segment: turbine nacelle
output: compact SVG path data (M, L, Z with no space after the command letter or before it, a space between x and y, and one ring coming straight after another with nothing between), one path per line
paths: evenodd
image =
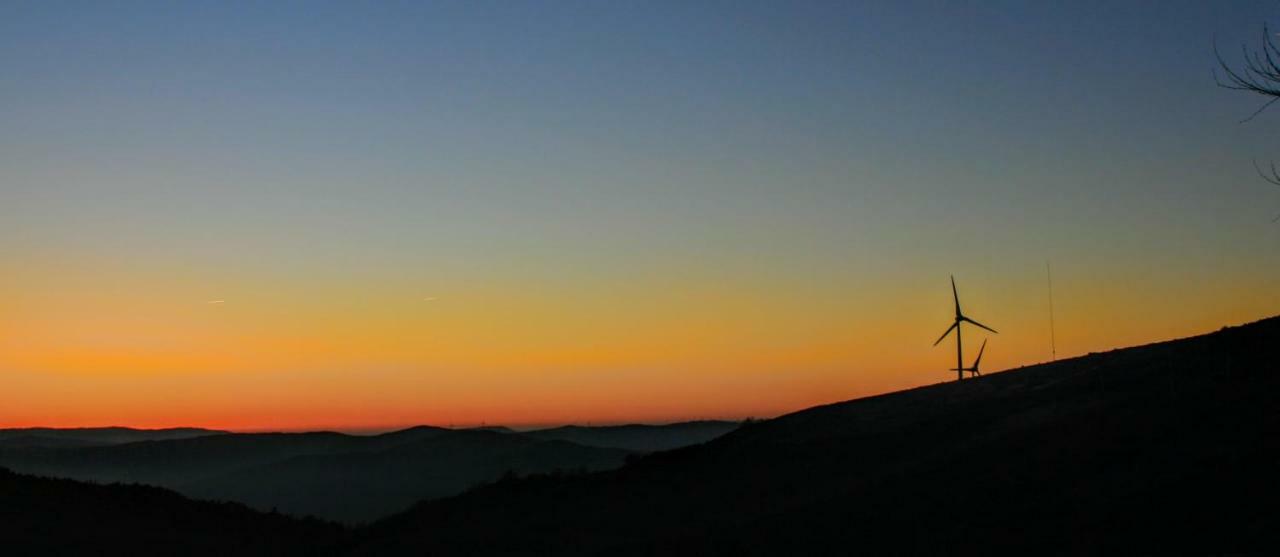
M957 367L951 369L958 372L958 379L963 379L963 371L970 371L977 375L977 366L981 358L982 352L985 348L985 341L972 368L966 368L963 364L963 356L960 325L965 322L998 335L997 331L968 317L963 314L958 298L958 294L953 275L951 281L955 314L953 323L932 345L936 346L954 331L956 332L957 352Z

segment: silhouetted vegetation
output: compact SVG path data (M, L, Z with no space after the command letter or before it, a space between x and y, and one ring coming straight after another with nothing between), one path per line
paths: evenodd
M1215 47L1215 53L1220 67L1225 74L1225 78L1218 78L1219 87L1250 92L1263 96L1266 100L1246 121L1254 118L1280 99L1280 47L1268 27L1263 25L1260 46L1251 48L1247 45L1241 45L1243 64L1237 68L1225 60ZM1265 169L1258 167L1258 172L1265 180L1280 186L1280 171L1275 162L1270 162Z

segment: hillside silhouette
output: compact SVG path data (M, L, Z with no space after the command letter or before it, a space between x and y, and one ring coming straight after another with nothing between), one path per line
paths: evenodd
M749 423L705 443L631 459L624 467L599 472L510 475L455 496L421 502L404 512L356 529L250 510L238 504L193 501L159 488L91 484L0 473L0 532L8 554L70 554L561 555L761 555L1019 553L1025 554L1168 553L1261 553L1280 545L1279 521L1280 410L1274 400L1280 384L1280 317L1197 337L1113 351L808 409L771 420ZM527 448L555 442L493 431L461 431L415 428L359 441L409 460L420 445L515 438ZM346 443L335 433L291 437L302 444ZM347 453L341 466L363 466L359 451ZM257 436L245 436L235 443L260 444Z
M237 501L258 509L353 523L370 521L401 511L420 499L453 495L507 475L600 470L619 467L635 451L674 447L707 440L738 427L733 422L696 422L658 426L572 427L520 433L504 428L457 430L420 426L373 436L360 436L329 432L232 434L215 432L183 436L173 431L150 440L123 442L142 434L114 432L116 443L108 445L105 431L91 436L83 430L46 430L36 439L27 430L0 438L0 465L19 472L105 483L124 482L166 487L198 499Z
M735 422L709 420L688 422L665 425L650 425L638 424L590 427L573 425L526 432L524 434L535 438L560 440L588 446L615 448L644 452L667 450L703 443L712 440L738 428L740 424Z
M71 555L126 556L229 556L296 556L323 555L341 549L350 533L337 525L314 520L301 520L277 514L257 512L239 504L192 501L170 491L153 487L133 485L94 485L74 481L21 475L0 468L0 554L13 557Z
M261 509L274 509L297 515L312 515L347 522L371 521L407 508L417 500L458 494L476 485L491 482L507 474L526 474L601 470L621 466L629 452L622 450L590 447L559 441L543 441L522 436L480 431L461 431L379 450L298 456L264 465L242 469L220 476L184 484L179 491L197 498L234 500Z
M815 408L746 426L703 445L654 454L615 471L568 478L547 477L501 482L454 498L425 502L366 531L356 552L363 555L658 554L788 554L1012 552L1039 553L1243 552L1280 547L1280 512L1274 502L1280 493L1280 407L1274 402L1280 385L1280 317L1197 337L1109 352Z

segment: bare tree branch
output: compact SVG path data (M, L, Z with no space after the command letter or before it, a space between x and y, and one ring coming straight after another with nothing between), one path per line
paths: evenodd
M1261 178L1269 182L1280 186L1280 171L1274 162L1271 162L1268 169L1264 170L1255 159L1253 162L1255 169Z
M1220 68L1225 74L1225 79L1219 76L1216 68L1214 72L1215 82L1222 88L1251 92L1268 98L1263 104L1242 122L1251 121L1280 99L1280 48L1275 37L1264 23L1262 30L1261 49L1253 50L1246 44L1240 46L1244 63L1242 68L1236 69L1223 58L1215 41L1214 52ZM1280 171L1275 162L1271 162L1265 170L1255 159L1253 165L1259 176L1269 183L1280 186Z
M1266 102L1242 122L1246 122L1252 120L1280 99L1280 47L1265 24L1262 33L1262 45L1260 49L1251 51L1248 45L1241 45L1241 54L1244 61L1243 67L1237 70L1223 58L1215 42L1214 53L1220 67L1225 74L1225 80L1214 70L1215 83L1224 88L1252 92L1269 98Z

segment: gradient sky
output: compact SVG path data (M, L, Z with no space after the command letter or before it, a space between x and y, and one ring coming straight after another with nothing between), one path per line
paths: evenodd
M954 346L929 347L951 319L947 276L954 273L968 314L996 328L983 363L991 371L1050 359L1045 261L1053 262L1059 357L1196 333L1280 313L1280 191L1256 177L1251 160L1280 158L1280 108L1240 124L1263 100L1214 87L1214 38L1232 55L1268 21L1280 27L1280 3L1258 2L414 2L4 3L0 26L0 426L189 425L244 429L373 428L412 424L612 422L770 416L802 407L953 378Z

